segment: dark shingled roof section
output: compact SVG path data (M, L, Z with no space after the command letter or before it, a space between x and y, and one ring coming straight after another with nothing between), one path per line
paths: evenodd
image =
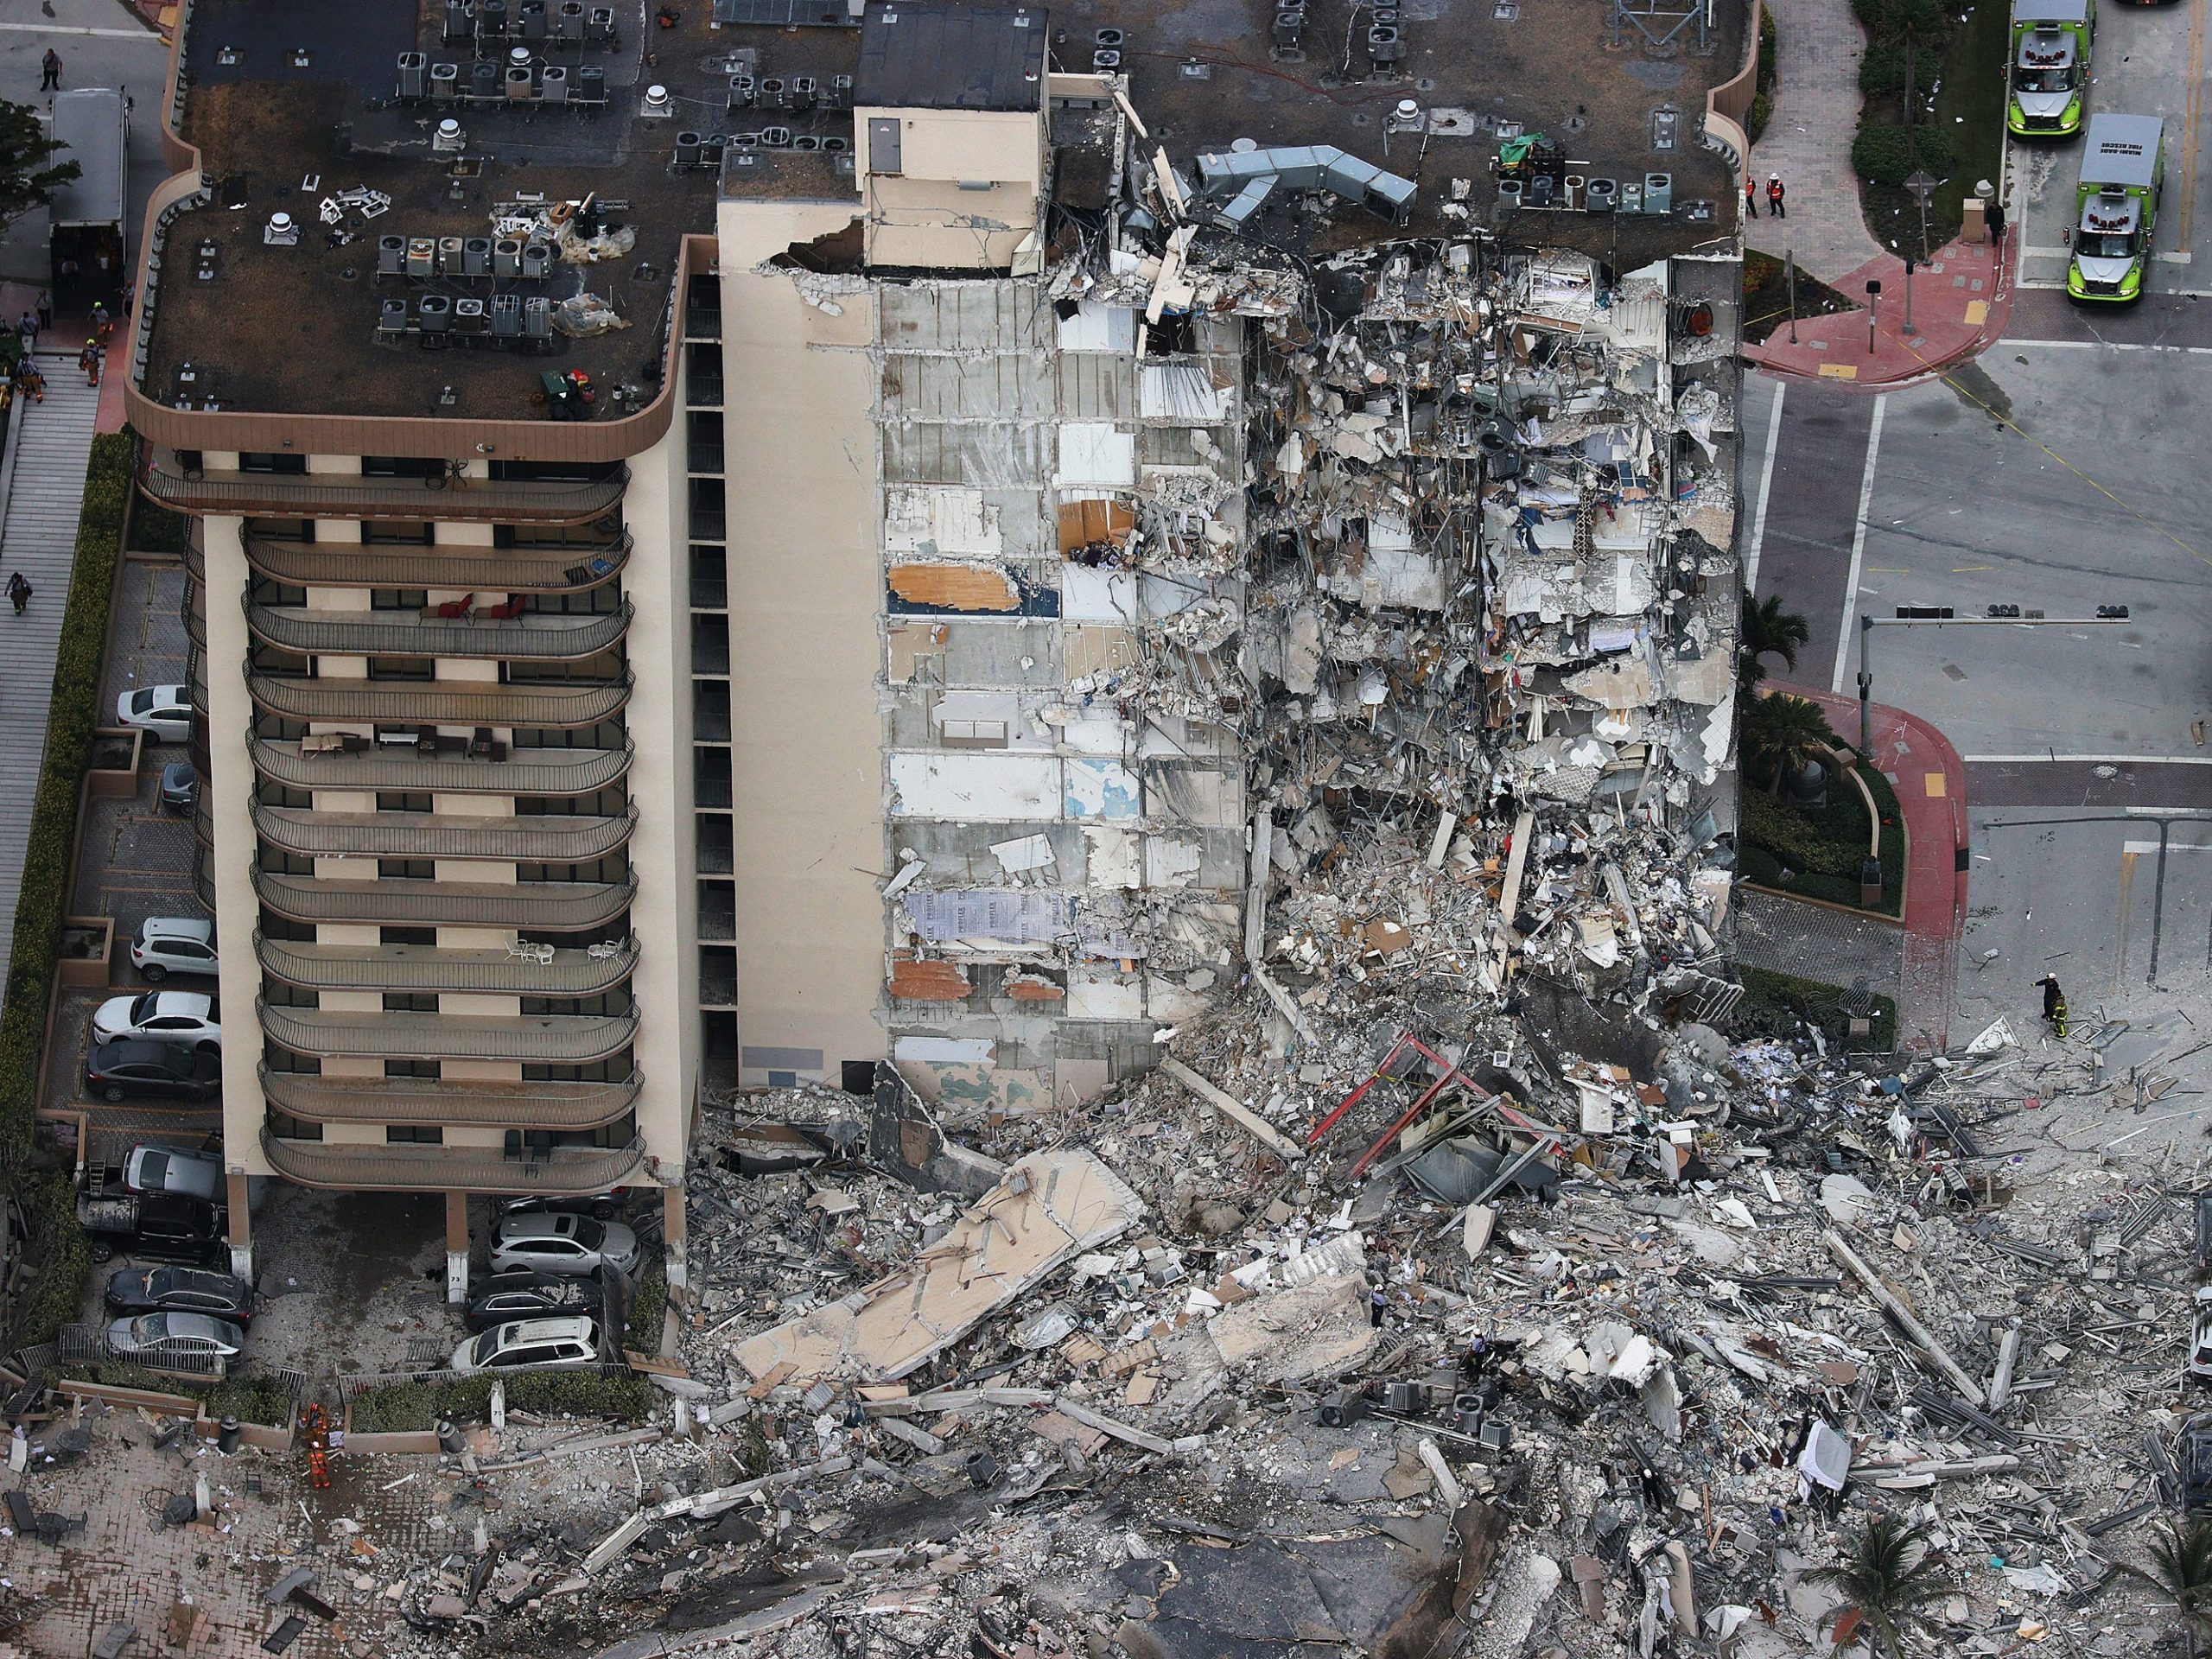
M1043 7L976 6L912 0L877 0L865 12L855 99L860 106L1013 111L1041 107L1048 16Z

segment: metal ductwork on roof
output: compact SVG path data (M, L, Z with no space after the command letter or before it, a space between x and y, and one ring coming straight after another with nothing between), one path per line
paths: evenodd
M1243 224L1276 185L1296 190L1325 189L1398 226L1409 220L1417 188L1413 181L1386 171L1335 146L1321 145L1218 151L1199 155L1198 163L1201 192L1210 199L1231 198L1223 215L1233 224Z

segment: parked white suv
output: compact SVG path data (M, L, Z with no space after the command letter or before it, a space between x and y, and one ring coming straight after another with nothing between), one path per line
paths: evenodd
M222 1034L215 1003L207 995L173 991L149 991L136 995L116 996L103 1002L92 1015L92 1036L96 1044L137 1038L220 1052Z
M213 976L219 973L219 962L213 922L188 918L152 917L145 919L130 949L132 963L149 982L159 982L172 973Z
M493 1327L463 1342L453 1355L449 1367L457 1373L471 1374L492 1369L575 1367L595 1363L600 1358L599 1327L593 1319L582 1315L514 1322Z

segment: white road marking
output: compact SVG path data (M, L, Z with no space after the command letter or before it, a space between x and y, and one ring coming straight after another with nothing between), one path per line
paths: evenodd
M2003 343L2009 346L2028 348L2161 352L2179 354L2212 354L2212 346L2192 346L2169 345L2155 342L2132 342L2070 340L2019 340L2008 338Z
M1758 576L1786 391L1786 382L1776 380L1764 451L1764 467L1744 573L1744 585L1747 591L1756 595Z
M1872 494L1875 479L1878 447L1885 415L1886 394L1878 395L1873 406L1859 501L1831 688L1833 692L1842 692L1847 659L1852 642Z
M1981 764L2104 764L2139 766L2212 766L2212 754L2170 755L2108 753L2067 753L2047 751L2030 753L1982 753L1962 755L1961 760L1968 765Z

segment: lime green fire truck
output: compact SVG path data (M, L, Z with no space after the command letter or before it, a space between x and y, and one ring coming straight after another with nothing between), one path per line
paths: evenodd
M2008 130L2017 137L2072 138L2079 134L2086 117L2091 54L2095 17L2094 0L2014 0L2012 15Z
M2159 117L2101 112L2090 118L2077 189L2077 215L2066 289L2076 301L2113 303L2130 302L2141 296L2152 248L2164 168L2163 124Z

